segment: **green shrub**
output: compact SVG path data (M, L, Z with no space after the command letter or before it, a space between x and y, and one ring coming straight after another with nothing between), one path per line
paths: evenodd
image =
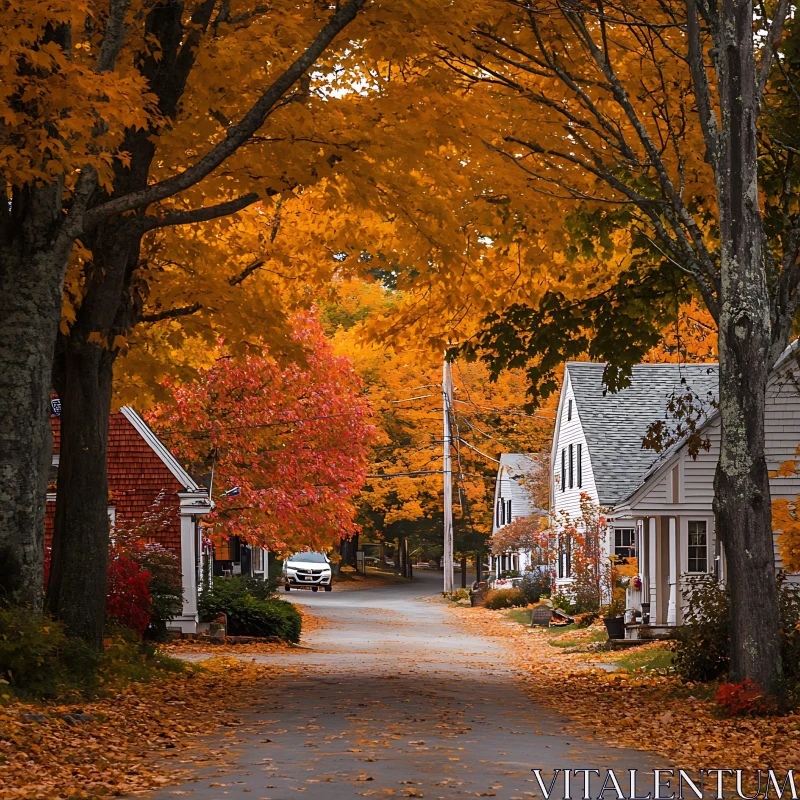
M684 625L678 629L675 656L675 669L684 679L695 681L708 681L727 675L729 668L729 594L726 588L709 575L698 578L690 578L683 594L688 604ZM800 631L797 626L800 621L800 590L786 581L782 574L778 579L779 607L781 619L781 641L783 666L787 678L797 681L800 677Z
M67 648L67 639L62 625L49 619L46 615L32 610L0 607L0 675L15 691L36 696L55 696L59 685L64 680L64 669L61 662L62 655Z
M709 681L727 673L729 665L729 634L728 630L729 598L727 589L711 576L689 579L683 593L688 605L685 614L684 625L678 629L678 639L675 655L675 669L684 679L694 681Z
M528 572L525 575L519 588L522 592L527 604L537 603L543 595L548 597L550 593L550 581L549 576L538 573Z
M487 593L484 602L485 607L493 610L510 608L527 605L523 592L517 588L502 590L492 590Z
M554 592L551 596L552 603L554 608L561 610L568 614L575 614L577 610L570 596L560 592Z
M142 550L135 553L133 557L144 571L149 573L148 587L150 598L150 619L145 634L146 638L162 642L167 636L167 621L181 614L183 600L182 577L179 559L175 553L155 542L144 546Z
M302 620L300 614L291 603L269 596L269 588L264 582L236 577L234 578L215 578L212 587L200 596L199 609L202 621L211 621L223 614L227 617L227 630L230 635L263 636L276 635L287 641L297 642L300 638Z
M62 623L51 620L46 614L25 609L0 607L0 679L8 684L14 695L25 698L86 697L102 692L119 691L132 682L147 682L163 674L186 670L186 663L160 655L151 643L141 642L136 632L113 625L107 626L105 651L99 651L81 639L66 637Z

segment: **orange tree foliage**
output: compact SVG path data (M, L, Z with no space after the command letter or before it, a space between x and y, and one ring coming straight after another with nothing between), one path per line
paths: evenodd
M350 281L335 286L337 298L325 311L326 323L338 352L347 354L366 387L377 431L368 478L360 502L365 533L392 539L399 535L408 536L419 556L436 557L442 552L442 354L425 347L373 344L365 338L365 330L375 317L389 312L404 299L401 293L374 283ZM454 397L452 416L455 440L453 448L454 490L453 501L456 551L467 553L483 547L491 528L497 460L502 452L541 452L547 449L552 427L552 415L548 411L534 417L524 412L526 382L521 374L507 373L494 384L482 364L460 362L453 365Z
M93 395L104 405L113 364L140 321L165 325L155 336L173 347L180 333L168 322L213 306L193 280L199 263L186 263L179 247L150 260L163 229L204 223L249 207L271 219L280 200L328 180L320 207L373 208L370 221L376 246L393 237L387 190L380 177L397 171L398 163L384 156L404 137L399 128L420 103L418 84L430 74L430 46L416 33L435 23L447 37L445 0L351 0L333 5L311 0L283 0L267 5L239 0L156 0L87 0L74 4L38 2L0 9L8 50L0 65L0 169L4 176L0 221L3 270L0 274L0 351L8 362L0 399L3 420L29 419L13 431L3 474L18 477L0 490L18 506L0 505L14 567L30 570L19 585L36 587L39 569L35 536L44 511L39 474L47 463L47 399L59 313L59 294L71 253L73 258L54 373L65 408ZM101 526L102 479L86 480L82 483L99 488L94 502L62 512L64 530ZM261 257L257 248L236 274L228 263L219 280L238 287ZM410 172L402 195L423 197L431 182L426 173ZM149 401L148 380L162 365L143 358L134 376ZM409 247L388 247L414 258L431 247L421 233ZM357 252L367 238L350 235L357 212L338 229ZM421 124L417 154L438 152ZM167 289L158 272L168 259L176 282ZM104 417L86 402L70 418ZM252 232L259 245L269 241L270 222ZM327 221L319 214L305 229L323 231ZM91 606L100 594L97 586L79 605ZM306 251L325 253L324 235ZM62 603L56 585L51 604L60 613ZM82 474L77 462L62 477ZM79 378L102 387L93 394ZM65 446L64 460L72 462L71 447ZM167 291L153 294L151 281ZM450 214L447 230L458 229Z
M374 436L369 405L362 393L362 386L347 359L334 354L314 316L297 315L293 320L293 338L302 349L301 361L279 363L267 350L238 359L223 357L194 384L173 388L174 402L158 406L148 417L161 437L196 471L214 468L214 497L218 506L209 520L216 522L218 531L277 551L308 548L324 550L359 530L355 520L355 501L364 480L369 448ZM222 493L239 486L239 495L226 497Z
M800 515L798 515L798 504L800 496L793 501L782 498L775 498L772 502L773 529L777 534L777 542L784 569L790 572L800 572ZM800 444L795 453L796 459L788 460L780 464L777 470L770 473L770 478L790 478L800 474L800 466L797 459L800 459Z

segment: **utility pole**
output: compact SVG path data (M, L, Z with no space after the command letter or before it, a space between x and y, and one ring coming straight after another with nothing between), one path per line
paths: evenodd
M453 581L453 571L454 567L453 550L452 493L452 476L450 448L452 435L450 410L451 412L453 389L451 364L445 360L443 367L443 475L444 513L444 554L443 558L444 574L444 583L443 588L445 593L452 594L454 590Z

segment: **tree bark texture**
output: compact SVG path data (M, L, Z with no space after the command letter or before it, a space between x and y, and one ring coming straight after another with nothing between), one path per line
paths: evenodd
M44 528L47 483L52 453L52 438L50 424L51 365L60 318L63 283L72 242L59 236L62 188L59 182L48 186L20 190L15 193L10 222L0 241L0 294L3 298L3 313L0 317L0 595L15 604L41 607L43 592Z
M47 606L56 618L63 620L70 634L82 638L95 647L102 648L106 611L106 582L109 542L107 450L113 388L113 366L118 350L114 345L114 338L130 329L129 279L138 264L140 240L138 229L128 221L117 221L103 226L89 241L93 259L87 267L90 278L87 282L88 289L69 334L59 335L53 371L54 383L62 403L61 432L61 452L51 568L47 592Z
M109 353L96 343L70 341L67 351L59 355L61 378L57 381L62 407L60 460L54 536L47 596L47 607L56 618L63 620L69 634L83 639L98 649L102 648L107 594L106 581L109 541L107 459L107 447L113 376L112 360Z
M771 342L770 303L764 265L759 204L756 120L758 113L753 34L753 6L746 0L723 0L720 19L719 86L721 112L718 181L721 248L721 275L719 328L721 449L715 480L715 508L717 529L725 546L731 602L731 676L734 681L753 679L768 694L782 698L784 689L781 661L769 479L765 456L764 412Z

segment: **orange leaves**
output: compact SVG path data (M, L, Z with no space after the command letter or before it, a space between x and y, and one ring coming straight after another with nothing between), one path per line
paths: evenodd
M147 684L134 684L113 695L74 706L52 702L45 706L17 703L0 707L0 796L22 800L47 797L53 800L91 796L126 795L161 786L186 774L184 748L202 735L234 722L229 715L246 705L254 682L265 680L274 669L230 658L217 658L204 662L203 668L157 680ZM193 753L191 759L207 765L222 755L204 748ZM84 724L72 726L63 719L79 710L89 716ZM208 697L226 714L208 714ZM158 753L158 765L148 757Z
M778 498L772 501L772 512L773 530L777 532L777 544L783 567L788 572L800 572L800 517L798 513L797 499L795 503L783 498Z
M51 0L33 0L24 4L5 4L0 10L0 26L4 33L4 49L0 59L0 118L5 124L0 140L0 167L10 183L17 186L33 182L47 182L62 177L73 182L76 170L88 164L97 168L102 185L110 186L111 163L118 153L125 127L143 127L158 119L159 115L144 79L136 73L99 73L95 71L97 48L93 46L93 36L85 22L89 18L101 16L100 4L92 2L56 3ZM71 31L61 42L55 31Z
M487 636L495 637L523 676L525 690L533 701L564 715L580 726L580 732L623 746L660 753L669 763L696 765L718 761L721 754L738 768L747 769L763 768L766 754L770 763L795 764L800 758L800 715L797 711L784 717L752 718L722 718L707 685L685 684L672 675L635 671L605 672L597 663L621 659L619 653L567 652L548 643L549 632L520 625L497 624L503 619L503 612L455 607L451 610L463 623ZM585 646L593 630L570 632L569 636ZM638 648L636 652L664 646L659 643Z

